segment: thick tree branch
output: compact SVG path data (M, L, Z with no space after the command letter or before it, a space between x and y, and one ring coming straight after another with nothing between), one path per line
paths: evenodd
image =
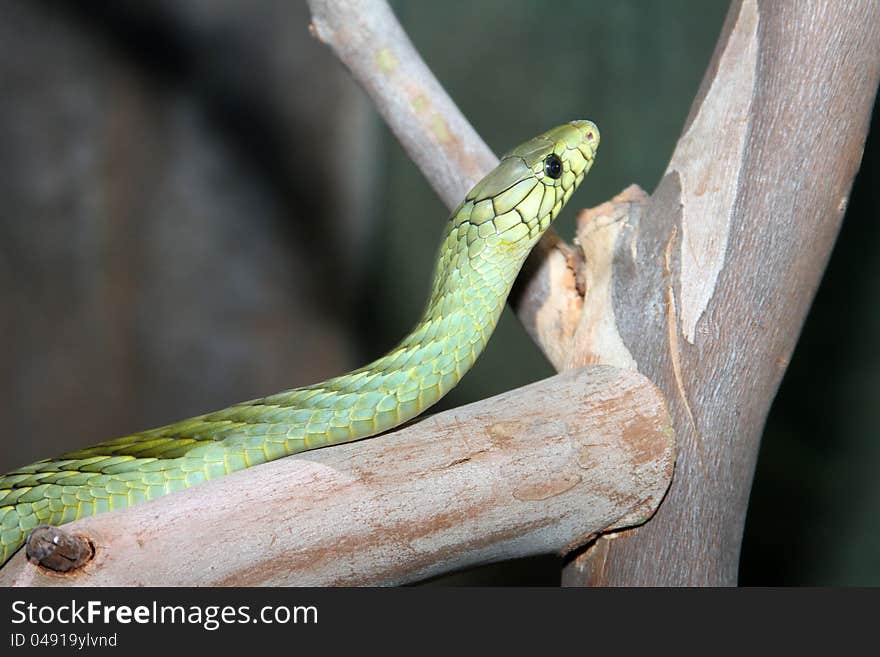
M675 481L657 516L645 526L601 540L566 568L565 584L664 585L735 584L743 524L763 425L834 242L860 160L880 71L880 2L766 2L734 1L715 53L664 178L650 199L622 198L580 216L579 238L589 262L598 256L608 262L597 287L601 300L590 299L601 314L582 318L570 362L605 362L638 368L660 386L670 401L679 449Z
M486 400L424 419L404 429L361 442L310 452L253 468L145 504L64 525L64 531L86 538L95 549L95 558L79 570L61 574L37 568L26 561L23 549L0 572L0 585L272 585L389 584L400 583L483 562L542 553L563 552L608 529L636 524L648 518L661 500L671 477L674 457L670 422L661 393L640 374L600 365L571 372Z

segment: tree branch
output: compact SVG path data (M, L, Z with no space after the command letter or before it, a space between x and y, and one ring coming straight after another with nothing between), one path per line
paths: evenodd
M498 164L498 160L461 113L416 51L385 0L307 0L312 13L311 34L332 49L374 101L377 109L411 158L448 208L454 209L474 185Z
M430 417L401 430L356 443L306 453L256 467L141 505L76 521L63 529L88 540L95 550L94 559L78 570L60 575L28 564L22 549L0 572L0 585L332 585L396 584L488 561L571 549L603 531L645 521L659 504L671 478L674 457L670 422L661 393L641 375L605 365L569 372L496 397Z

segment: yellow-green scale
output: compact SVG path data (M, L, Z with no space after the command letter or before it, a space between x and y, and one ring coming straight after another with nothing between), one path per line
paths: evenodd
M0 478L0 565L22 545L27 533L39 524L59 524L152 499L229 473L295 453L372 436L414 418L453 388L481 353L495 327L514 280L525 258L591 166L599 134L590 122L574 122L547 132L517 148L474 188L450 218L438 256L432 293L422 319L395 349L365 367L315 385L290 390L163 427L119 438L21 468ZM544 162L550 155L560 158L560 175L552 180L544 175Z

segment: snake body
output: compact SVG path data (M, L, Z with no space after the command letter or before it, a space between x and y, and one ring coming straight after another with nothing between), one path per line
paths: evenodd
M424 314L411 332L390 352L364 367L320 383L286 391L151 430L129 435L28 465L0 477L0 566L19 548L32 528L42 524L55 525L142 502L236 471L299 452L369 437L414 418L452 389L480 355L496 325L512 285L528 253L561 210L592 165L599 142L597 126L588 121L574 121L541 134L505 154L498 166L476 185L449 218L438 255L432 289Z

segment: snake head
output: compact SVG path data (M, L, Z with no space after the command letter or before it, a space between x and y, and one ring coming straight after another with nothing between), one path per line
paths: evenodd
M520 243L530 248L556 217L591 167L599 144L599 131L592 121L578 120L551 129L521 144L504 155L498 166L473 188L453 217L456 224L466 223L477 226L492 222L498 235L507 243Z
M551 221L581 182L593 164L600 140L599 131L595 124L587 120L577 120L551 129L514 148L503 156L502 161L520 159L535 178L546 187L553 188L556 203L562 203L555 211L551 209Z

